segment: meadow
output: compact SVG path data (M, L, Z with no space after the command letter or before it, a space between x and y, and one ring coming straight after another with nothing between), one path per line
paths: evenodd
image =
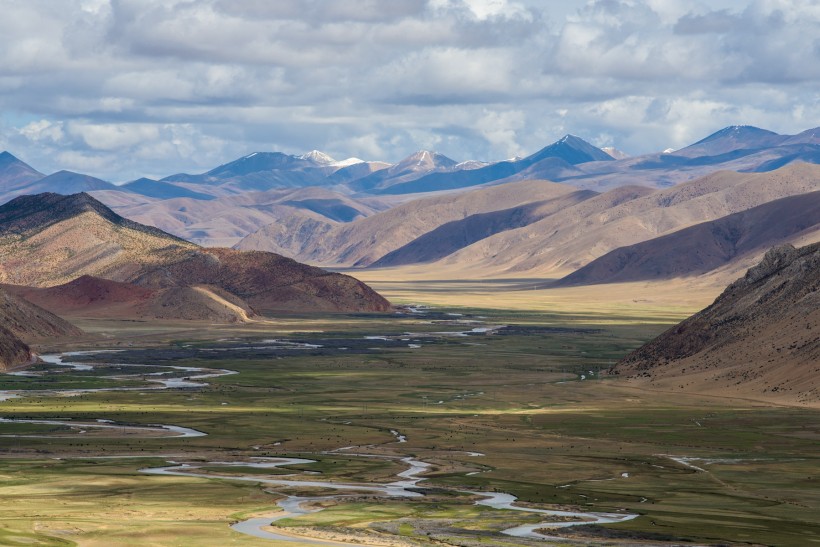
M384 483L406 467L393 457L410 456L432 464L419 486L427 496L408 500L363 494L323 502L324 511L277 521L275 528L308 537L376 545L543 545L543 540L508 537L498 532L511 525L540 522L533 514L477 506L464 490L505 492L517 496L524 506L638 514L636 519L612 525L577 526L549 532L553 543L640 544L691 544L820 545L820 415L816 410L774 406L746 400L638 391L603 373L615 360L691 311L699 303L627 302L572 307L571 303L525 306L526 293L488 300L450 289L426 298L437 309L391 316L296 316L236 327L78 320L94 336L76 346L120 349L119 353L78 356L77 360L123 363L122 371L133 373L129 365L146 364L230 369L239 373L207 379L206 388L86 392L69 396L54 390L121 385L150 387L150 377L122 379L101 367L93 371L61 371L43 366L44 375L3 377L0 390L37 390L35 395L0 402L0 417L27 419L111 420L123 424L174 424L206 432L207 436L183 438L30 423L0 423L0 439L0 545L295 545L239 534L228 525L254 515L276 515L276 502L286 495L327 494L327 489L293 486L285 488L228 479L146 475L139 470L175 461L199 464L203 473L280 476L289 469L328 481ZM270 470L239 466L227 469L209 463L279 456L310 458L317 462ZM387 294L395 300L424 301L414 287ZM304 346L253 351L272 338ZM503 325L511 328L458 336L439 334Z

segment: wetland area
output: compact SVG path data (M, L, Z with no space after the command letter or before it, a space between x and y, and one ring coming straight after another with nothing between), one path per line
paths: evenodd
M639 320L627 314L582 314L409 306L394 314L289 317L233 326L83 320L82 327L94 335L69 347L41 347L42 363L0 378L0 495L4 501L0 533L1 545L460 545L801 545L820 544L820 423L818 411L734 399L640 391L604 374L614 361L667 327L676 316Z

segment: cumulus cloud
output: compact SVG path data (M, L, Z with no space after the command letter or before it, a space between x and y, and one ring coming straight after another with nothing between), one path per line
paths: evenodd
M63 124L60 122L54 123L48 120L40 120L31 122L20 128L19 133L25 138L35 142L51 141L52 143L59 144L64 140Z
M727 124L750 123L784 133L804 130L820 119L820 7L814 0L702 0L577 0L553 4L530 0L354 0L346 3L332 0L64 0L4 0L0 28L0 143L44 171L83 167L96 176L116 180L206 169L258 149L299 153L318 147L337 157L355 156L396 161L418 148L436 148L456 159L496 159L535 151L568 132L636 154L681 146Z

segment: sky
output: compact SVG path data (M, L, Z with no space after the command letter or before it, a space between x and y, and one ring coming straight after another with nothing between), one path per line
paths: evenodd
M182 172L199 173L252 152L273 150L297 155L317 148L340 160L349 157L396 162L419 149L435 150L454 159L491 161L530 154L571 132L598 146L612 146L634 155L685 146L727 125L748 124L791 135L820 125L820 3L816 0L696 1L662 0L67 0L0 0L0 150L7 150L46 174L65 168L117 182Z

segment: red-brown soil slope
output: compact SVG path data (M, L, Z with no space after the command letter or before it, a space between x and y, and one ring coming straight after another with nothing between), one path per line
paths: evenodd
M150 287L163 288L190 285L203 285L219 287L247 301L252 308L262 311L385 311L390 310L390 304L366 285L351 277L304 265L276 254L258 251L239 251L228 249L198 249L180 260L150 271L136 278L135 283Z
M56 314L68 317L78 317L189 320L212 321L224 323L243 322L253 318L255 314L245 302L228 292L215 287L191 286L157 289L88 276L83 276L67 284L44 288L6 285L6 290L22 297Z

